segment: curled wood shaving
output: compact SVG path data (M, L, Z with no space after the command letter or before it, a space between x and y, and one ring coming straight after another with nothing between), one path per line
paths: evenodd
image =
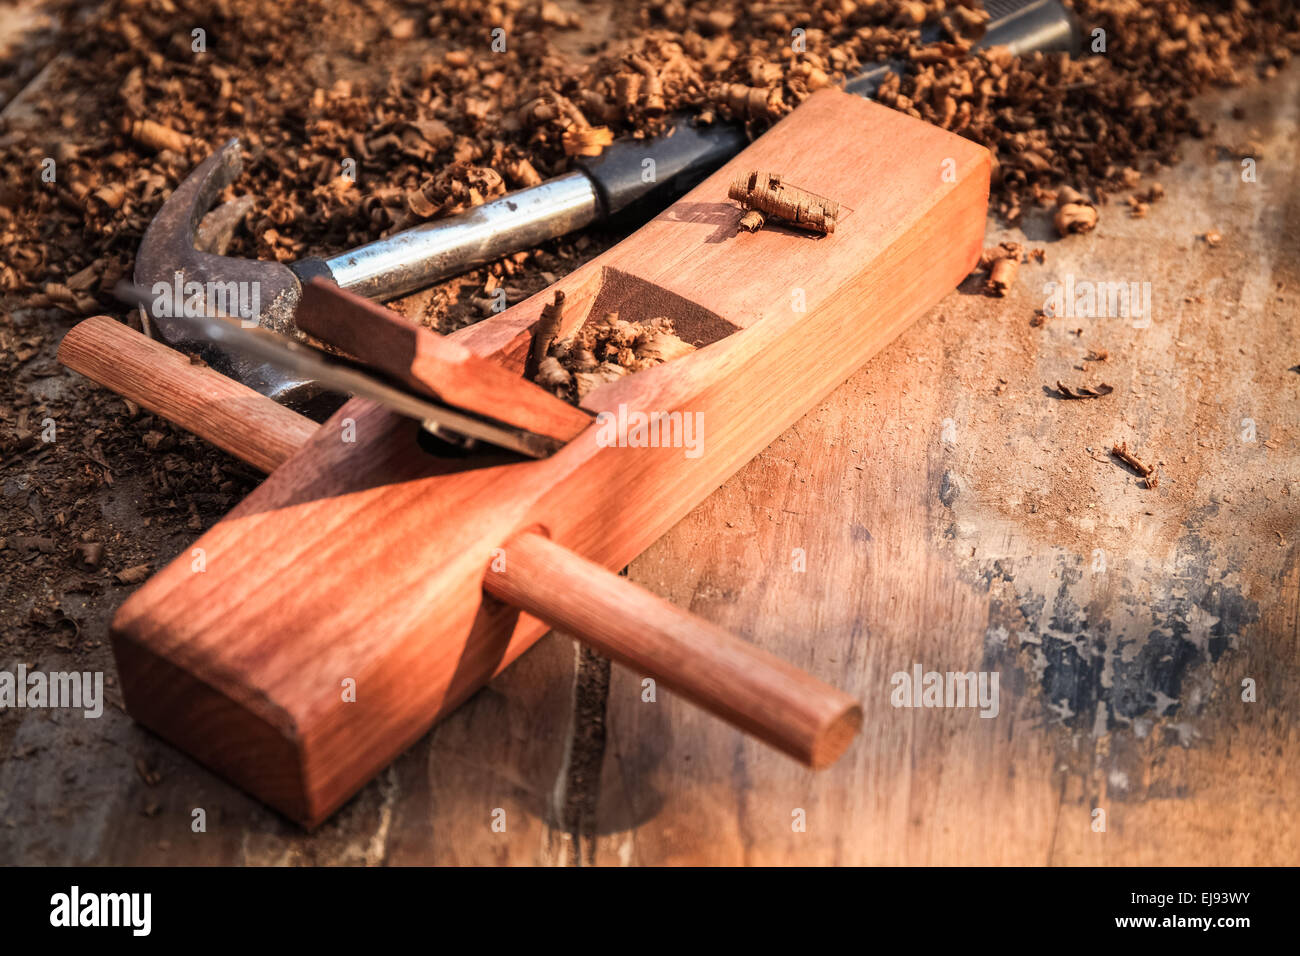
M1071 388L1058 380L1056 384L1057 389L1063 398L1070 399L1085 399L1098 398L1110 394L1114 391L1113 387L1107 384L1100 384L1094 387L1084 385Z
M640 72L644 82L640 89L642 107L648 116L660 115L666 110L663 94L663 84L658 70L649 63L644 57L631 54L628 58L628 65Z
M1071 187L1065 186L1058 191L1056 211L1054 217L1054 224L1059 236L1090 232L1097 224L1098 214L1096 207L1080 193Z
M839 212L839 203L817 195L784 182L780 174L755 170L738 176L729 186L728 196L750 211L756 210L766 217L776 218L787 224L825 235L833 234ZM740 227L752 232L763 224L763 219L745 215L740 222Z
M543 179L534 166L524 157L508 161L504 166L504 171L512 186L516 188L526 188L540 185Z
M598 156L604 148L612 143L614 138L613 132L605 126L580 129L572 128L562 133L562 141L565 153L570 156Z
M588 321L572 335L561 341L548 343L549 354L539 359L534 381L575 404L601 384L618 379L628 374L668 362L694 351L694 347L677 337L671 320L661 317L645 322L631 322L621 319L617 313L608 313L596 321ZM534 350L539 347L540 337L534 337Z
M572 374L560 364L559 360L552 356L546 356L541 360L534 381L543 387L556 392L567 392L572 384Z
M1144 484L1147 489L1155 489L1159 483L1159 479L1155 472L1155 468L1144 464L1129 452L1126 442L1114 444L1112 453L1132 468L1140 475L1145 478Z
M999 245L983 250L977 270L987 270L989 274L985 281L984 290L989 296L1004 297L1016 281L1020 264L1028 261L1031 256L1041 264L1045 257L1042 249L1037 249L1027 253L1022 244L1014 241L1003 241Z
M1016 258L1002 258L994 262L990 271L986 284L986 290L991 294L1003 298L1015 282L1020 264Z
M712 87L708 94L709 99L721 106L723 114L743 121L758 120L774 120L784 114L787 110L780 86L764 87L752 87L736 83L723 83Z
M132 139L156 152L167 150L179 154L184 154L187 147L194 141L190 136L148 119L125 121L124 126Z
M503 178L493 168L476 166L466 163L455 163L441 171L438 175L405 194L404 203L415 221L458 214L504 194L507 190ZM362 204L370 203L373 208L387 205L388 191L380 189L373 192ZM405 220L396 220L396 227L400 228L407 224Z
M532 369L538 369L548 354L561 326L565 295L564 291L556 290L552 302L544 307L534 330L529 364Z

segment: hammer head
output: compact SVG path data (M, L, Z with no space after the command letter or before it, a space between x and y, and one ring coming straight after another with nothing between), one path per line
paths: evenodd
M297 334L293 320L302 294L299 277L285 264L225 256L212 251L213 246L223 246L236 222L230 222L214 236L200 236L200 223L220 192L238 176L243 166L239 139L231 139L199 165L165 202L144 234L136 259L134 277L136 287L149 295L149 304L144 307L157 334L170 345L198 355L213 368L286 405L309 414L326 412L339 401L316 383L244 357L197 336L190 317L232 317L285 334Z

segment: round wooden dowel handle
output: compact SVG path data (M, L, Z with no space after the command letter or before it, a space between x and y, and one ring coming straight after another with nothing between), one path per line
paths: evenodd
M203 438L257 468L269 473L302 446L318 426L314 422L217 372L105 315L84 319L65 334L58 351L58 359L64 365Z
M536 532L518 534L505 547L503 570L488 570L483 585L490 594L577 638L612 659L653 678L702 707L816 769L830 765L843 753L861 725L862 713L856 700L771 654L742 641L726 631L679 608Z

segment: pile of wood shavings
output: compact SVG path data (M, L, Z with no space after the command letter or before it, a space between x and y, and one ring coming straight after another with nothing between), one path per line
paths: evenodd
M579 402L594 388L632 373L668 362L694 351L694 347L677 336L671 319L660 317L644 322L631 322L621 319L617 313L608 313L598 320L587 322L571 336L553 344L539 364L535 382L574 404Z

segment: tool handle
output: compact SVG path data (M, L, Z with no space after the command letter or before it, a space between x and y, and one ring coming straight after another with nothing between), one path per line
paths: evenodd
M291 267L304 282L318 276L331 279L342 288L372 299L386 301L442 280L589 225L601 217L600 202L592 182L581 172L571 172L526 189L518 190L475 207L462 214L429 221L325 259L308 259Z
M852 740L862 721L861 709L852 698L786 662L681 609L537 533L527 532L514 537L506 547L504 569L486 572L485 591L580 640L609 657L659 681L691 701L814 768L831 765ZM318 425L274 401L103 315L84 320L66 334L57 355L62 363L267 472L275 469L307 441Z
M672 604L537 533L525 531L506 544L501 570L488 570L484 580L485 591L585 643L610 658L660 682L701 707L814 768L827 767L842 754L859 729L863 715L856 700L773 655Z
M306 442L318 426L309 419L173 349L151 339L106 315L84 319L66 334L58 349L59 362L214 444L260 470L270 472Z

